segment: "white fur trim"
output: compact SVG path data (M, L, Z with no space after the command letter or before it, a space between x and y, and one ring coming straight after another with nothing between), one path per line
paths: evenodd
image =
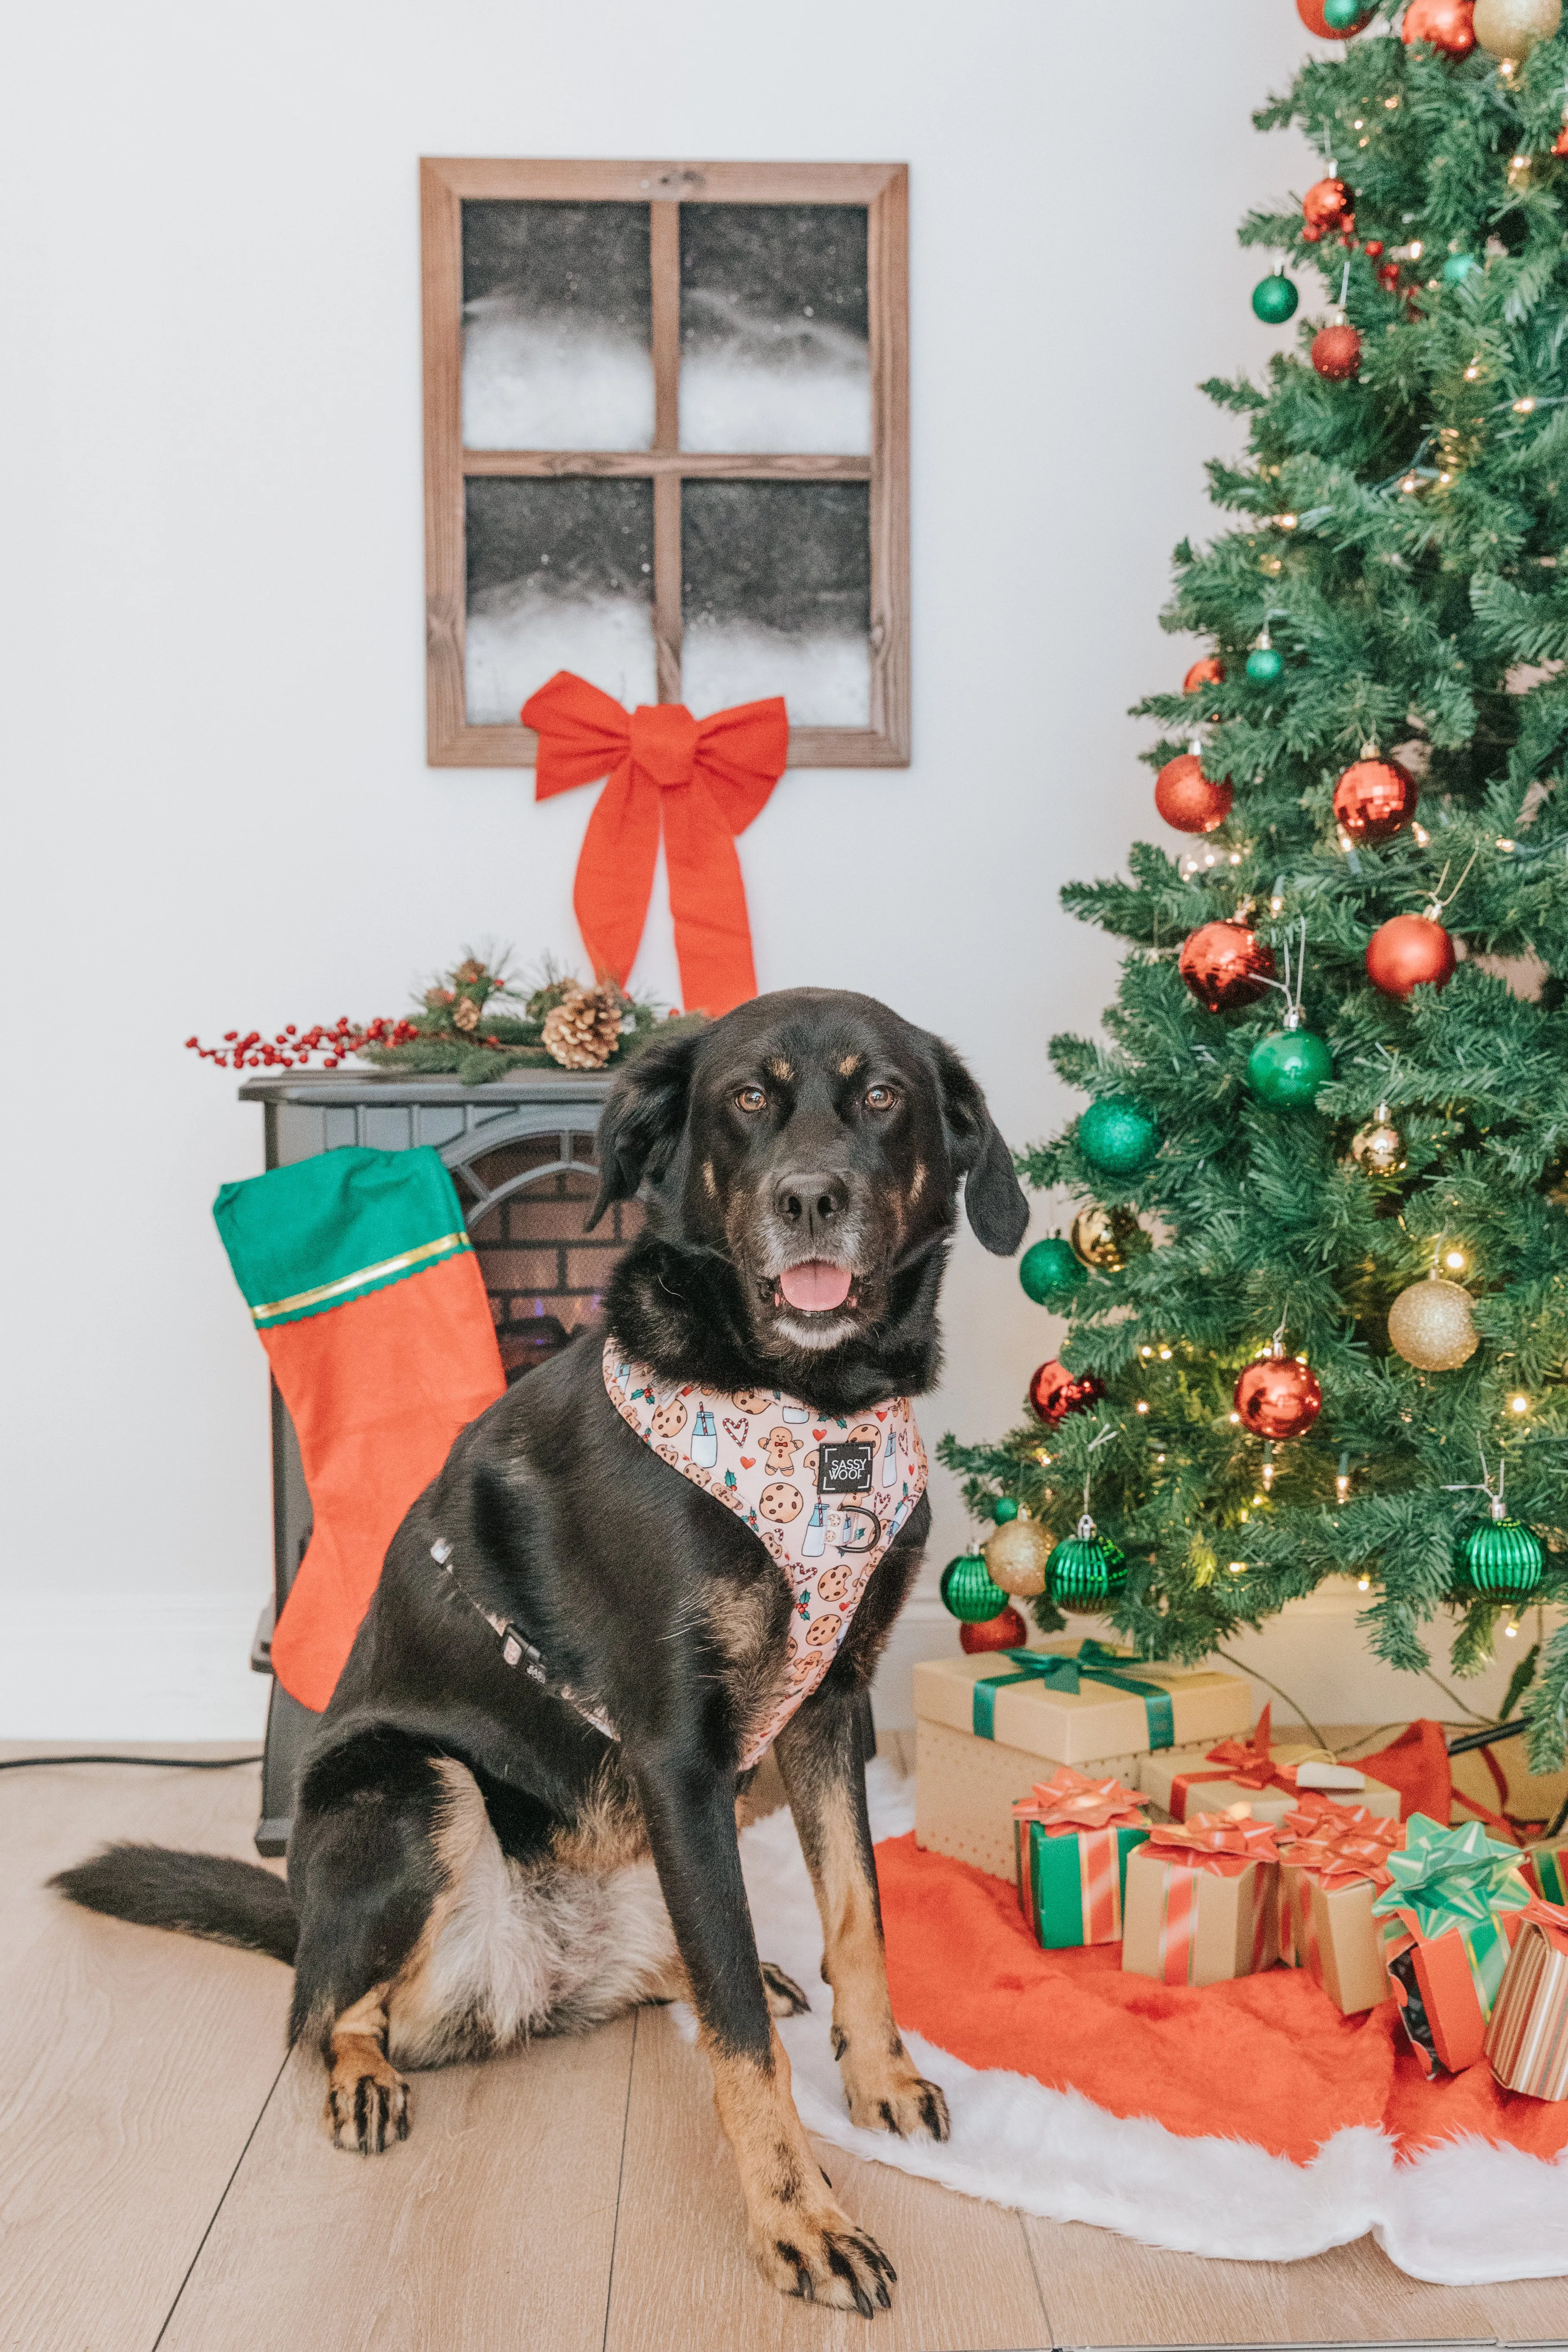
M969 2194L1054 2220L1090 2221L1156 2246L1231 2259L1300 2260L1371 2232L1401 2271L1432 2284L1468 2284L1568 2274L1568 2158L1551 2164L1467 2135L1399 2165L1393 2140L1380 2130L1356 2126L1340 2133L1305 2167L1240 2140L1181 2137L1150 2118L1116 2118L1075 2092L1053 2091L1029 2076L975 2069L910 2034L910 2056L946 2092L953 2122L948 2144L896 2139L851 2126L828 2040L829 2005L824 1997L806 2016L781 2021L799 2112L808 2130L836 2146ZM789 1815L782 1810L743 1832L742 1859L760 1951L815 1992L822 1946L816 1907ZM868 1773L874 1835L895 1836L913 1826L913 1787L877 1763Z

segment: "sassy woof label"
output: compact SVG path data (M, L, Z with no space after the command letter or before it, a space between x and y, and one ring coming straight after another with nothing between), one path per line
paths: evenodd
M849 1417L815 1416L807 1405L778 1390L747 1389L731 1395L658 1380L648 1367L626 1356L612 1339L605 1343L603 1372L606 1393L629 1427L668 1465L729 1507L762 1541L789 1579L795 1601L784 1696L742 1758L742 1768L754 1763L825 1675L873 1570L925 1491L928 1465L909 1399L898 1398Z

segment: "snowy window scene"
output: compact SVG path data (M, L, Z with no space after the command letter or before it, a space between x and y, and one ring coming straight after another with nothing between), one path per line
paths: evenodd
M520 723L521 703L559 669L574 670L626 704L683 701L696 715L775 693L787 698L792 765L898 765L909 761L907 287L906 175L901 166L496 163L463 160L423 165L430 753L433 764L531 765L534 739Z

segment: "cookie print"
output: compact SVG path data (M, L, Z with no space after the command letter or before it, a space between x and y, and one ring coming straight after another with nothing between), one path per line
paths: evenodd
M905 1524L927 1485L925 1455L907 1398L891 1400L852 1423L846 1415L814 1419L807 1405L782 1391L753 1388L728 1395L687 1385L661 1398L648 1368L626 1358L610 1340L604 1351L603 1376L610 1404L666 1465L725 1505L766 1549L785 1580L793 1611L782 1694L742 1757L742 1769L755 1764L800 1704L820 1684L876 1564ZM867 1491L831 1502L816 1492L821 1443L847 1441L871 1448L874 1465Z

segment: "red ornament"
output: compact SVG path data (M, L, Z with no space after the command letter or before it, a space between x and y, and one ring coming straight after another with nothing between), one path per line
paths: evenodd
M1156 809L1164 821L1178 832L1205 835L1216 829L1229 814L1233 803L1233 791L1229 779L1215 782L1204 776L1199 757L1191 753L1176 756L1161 769L1156 781L1154 797Z
M1398 291L1401 273L1399 264L1393 262L1386 262L1379 265L1376 274L1380 284L1388 291Z
M1351 379L1358 374L1362 353L1362 337L1352 326L1343 322L1324 327L1314 339L1309 354L1314 370L1326 379L1336 381Z
M1085 1410L1104 1393L1102 1384L1092 1376L1075 1377L1058 1360L1050 1360L1037 1369L1029 1385L1028 1401L1037 1417L1050 1427L1056 1427L1071 1412Z
M1310 187L1303 200L1304 235L1309 241L1316 242L1325 234L1354 234L1354 196L1344 179L1335 176L1325 178Z
M1552 152L1554 155L1561 156L1568 155L1568 122L1560 130L1554 141Z
M1354 841L1381 843L1392 838L1411 820L1417 803L1418 789L1415 778L1396 761L1367 758L1356 761L1342 773L1333 795L1333 814L1342 829Z
M1416 987L1426 983L1441 990L1453 976L1457 961L1452 940L1441 924L1433 918L1405 914L1394 917L1382 925L1370 940L1365 954L1366 970L1374 985L1384 993L1404 999Z
M1297 0L1298 14L1304 25L1320 38L1348 40L1362 29L1373 13L1370 5L1351 26L1341 28L1329 25L1324 16L1323 0Z
M1215 656L1201 658L1191 667L1184 678L1183 692L1188 694L1200 690L1205 686L1223 682L1226 674L1223 665Z
M1410 0L1401 26L1403 40L1408 45L1425 42L1449 57L1465 57L1475 46L1474 0Z
M979 1622L961 1622L959 1630L962 1649L967 1654L974 1654L1025 1647L1026 1641L1026 1627L1019 1611L1009 1605L991 1620Z
M1319 1381L1307 1365L1281 1352L1257 1360L1243 1370L1235 1388L1234 1405L1244 1424L1255 1434L1268 1440L1283 1440L1304 1434L1315 1422L1321 1409L1322 1396Z
M1375 261L1381 258L1384 250L1384 245L1382 239L1373 238L1365 241L1363 250L1368 257Z
M1215 921L1202 927L1189 937L1180 952L1180 973L1193 993L1212 1013L1231 1010L1255 1002L1266 993L1266 981L1274 975L1275 962L1271 952L1245 924Z

